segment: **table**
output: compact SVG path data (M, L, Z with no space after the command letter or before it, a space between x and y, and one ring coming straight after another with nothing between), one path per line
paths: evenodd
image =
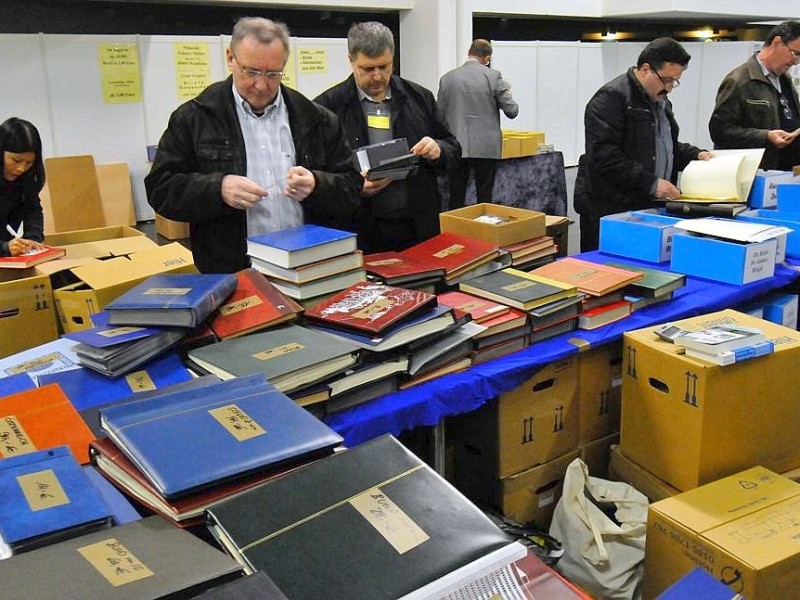
M568 196L563 156L562 152L552 152L531 156L498 160L493 193L493 203L539 211L549 215L566 216ZM438 185L442 203L442 210L449 210L449 192L447 175L439 177ZM466 193L465 205L476 204L476 197L474 179L471 174Z
M741 286L688 277L686 286L676 291L673 300L635 311L631 316L593 331L576 330L532 345L525 349L438 379L376 399L325 418L325 422L344 437L346 445L353 446L385 433L395 434L421 426L438 426L444 418L475 410L491 399L516 388L532 376L546 364L578 353L581 345L597 346L620 339L624 332L668 321L691 317L732 307L763 294L790 284L800 275L797 270L777 264L775 275L771 278ZM610 262L653 267L657 265L609 256L594 250L575 257L602 263ZM435 444L444 444L440 438Z

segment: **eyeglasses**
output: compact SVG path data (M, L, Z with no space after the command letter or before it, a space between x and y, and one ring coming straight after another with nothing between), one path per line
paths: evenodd
M793 57L793 60L795 63L800 62L800 50L796 50L790 47L786 41L782 40L781 39L782 42L791 53Z
M662 77L655 69L651 67L652 72L656 75L660 82L665 86L670 86L670 85L674 88L680 87L680 79L668 78Z
M233 58L242 74L245 78L250 80L259 78L260 77L264 77L269 83L280 81L284 75L284 71L265 71L263 72L257 69L248 67L242 67L239 63L234 53Z
M779 101L782 107L784 114L787 119L792 119L792 111L789 105L787 98L783 95L779 95Z

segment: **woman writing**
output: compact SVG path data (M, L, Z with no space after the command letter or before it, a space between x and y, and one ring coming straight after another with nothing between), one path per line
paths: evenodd
M31 251L44 249L43 216L39 195L45 181L41 139L37 130L30 122L13 117L0 124L0 149L3 159L3 177L0 183L0 256L18 256Z

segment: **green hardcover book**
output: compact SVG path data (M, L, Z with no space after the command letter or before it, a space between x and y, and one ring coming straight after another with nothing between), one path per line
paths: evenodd
M577 295L577 288L573 285L564 283L512 268L508 268L471 279L458 285L461 291L486 298L524 310L530 310L539 306L564 298L572 297Z
M608 265L627 270L642 273L643 278L629 285L625 288L625 292L631 295L643 297L657 297L665 295L678 289L684 286L686 282L686 275L678 273L651 268L619 263L608 263Z

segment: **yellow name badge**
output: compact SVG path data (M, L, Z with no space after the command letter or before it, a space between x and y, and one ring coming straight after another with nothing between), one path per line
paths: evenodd
M374 488L351 499L350 503L386 540L399 554L403 554L428 540L429 536L396 504L378 488Z
M369 128L385 130L390 130L390 115L368 115L367 119L367 123Z

